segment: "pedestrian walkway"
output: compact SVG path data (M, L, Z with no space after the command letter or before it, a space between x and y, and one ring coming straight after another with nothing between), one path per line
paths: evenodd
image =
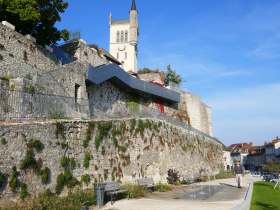
M102 209L111 210L175 210L185 209L192 210L209 210L213 209L218 210L229 210L236 206L244 201L248 188L248 181L253 178L248 174L243 177L243 188L237 188L236 178L225 179L221 179L214 181L193 185L196 187L191 186L167 192L160 193L158 192L153 192L151 196L147 198L125 200L127 199L116 201L112 206L110 202ZM193 192L194 190L198 190L211 185L218 185L223 187L215 194L209 198L205 200L195 200L173 199L182 195Z

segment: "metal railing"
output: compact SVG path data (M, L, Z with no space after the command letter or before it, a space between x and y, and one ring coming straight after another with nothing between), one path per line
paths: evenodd
M170 87L172 87L180 90L184 92L187 92L192 94L192 93L189 89L178 84L174 83L170 81L168 82L170 83L168 83Z
M154 118L158 120L162 120L172 124L188 130L216 141L218 141L211 136L188 125L153 108L141 105L120 104L103 102L84 99L80 99L60 96L26 92L6 89L0 89L0 119L15 118L87 118L108 119L137 118ZM68 105L71 104L71 107Z
M69 106L68 108L75 110L77 105L75 100L77 100L75 98L71 97L57 81L51 73L52 72L57 70L55 70L47 71L31 65L27 63L14 63L16 64L12 64L4 65L0 66L0 76L4 76L7 75L10 77L26 77L29 75L32 77L28 79L33 80L43 85L48 86L55 90L56 96L61 98L61 100L63 100L65 104Z

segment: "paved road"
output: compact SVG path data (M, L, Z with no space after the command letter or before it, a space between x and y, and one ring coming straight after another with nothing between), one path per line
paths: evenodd
M167 192L160 193L155 191L151 196L147 198L126 200L126 199L115 202L112 206L110 202L102 209L111 210L179 210L183 209L194 210L227 210L231 209L242 202L245 198L248 188L247 182L251 179L251 175L245 175L243 179L244 185L242 189L238 188L236 183L235 178L216 180L216 184L212 181L206 185L219 185L223 187L215 194L209 198L205 200L194 200L174 199L174 198L185 194L193 191L193 187L188 187ZM205 183L200 184L196 185L195 188L197 190L201 189L201 185L205 185Z

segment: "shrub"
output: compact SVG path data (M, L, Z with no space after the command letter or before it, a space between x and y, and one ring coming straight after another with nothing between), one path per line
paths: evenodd
M63 142L61 144L62 149L64 149L68 144Z
M33 94L34 92L34 87L35 86L31 85L29 87L29 92Z
M48 188L47 191L46 189L42 195L45 199L46 198L52 196L52 194Z
M121 185L120 188L122 190L129 190L129 197L131 198L135 198L146 197L151 191L146 189L142 187L137 186L139 185L135 185L128 183Z
M4 45L0 43L0 49L1 51L4 47Z
M118 146L118 149L124 153L126 152L127 148L123 146Z
M70 159L70 166L71 170L75 167L76 163L73 157Z
M144 128L149 128L151 130L152 129L151 125L152 127L152 124L147 118L146 121L144 124Z
M81 181L87 184L90 182L90 176L87 174L81 176Z
M140 131L141 135L143 134L144 130L144 124L142 120L140 119L138 119L138 130Z
M73 176L71 181L67 183L67 188L72 188L78 184L80 184L80 182L74 177Z
M97 165L94 166L95 170L99 170L98 169Z
M158 128L157 124L155 124L153 125L155 130L158 132L160 131Z
M14 194L17 186L18 181L17 178L17 177L19 174L18 170L17 172L15 167L14 166L13 169L9 183L9 185L11 189L11 190Z
M32 156L34 155L32 150L27 150L26 156L23 160L21 164L20 169L23 169L21 170L26 169L32 167L34 171L35 170L38 170L38 164L34 157Z
M83 205L91 206L93 205L95 200L94 191L90 189L83 190L79 188L75 189L69 190L67 196L62 196L54 194L53 196L49 190L44 191L48 193L39 194L39 195L35 197L36 196L23 200L25 201L19 200L14 202L10 200L4 200L6 201L1 203L1 207L3 210L10 209L24 210L31 209L36 210L34 209L49 210L60 210L64 209L71 210L81 210Z
M134 130L136 123L136 119L132 119L130 128L130 132L132 132Z
M162 185L162 191L164 192L172 190L172 187L170 185L166 184L161 184L161 182L158 183ZM156 190L160 190L160 186L155 186L154 189Z
M26 184L22 182L20 185L21 191L20 190L20 195L19 195L21 199L24 199L27 195L27 189L26 191L27 185Z
M1 61L3 57L0 53L0 59Z
M64 172L64 181L67 183L71 180L72 176L69 169L65 169Z
M87 148L88 144L88 141L87 140L83 140L83 147L86 148Z
M15 89L15 85L13 84L8 88L13 91Z
M97 137L95 137L95 141L96 149L98 149L101 141L103 137L103 136L108 134L109 130L112 126L112 122L110 121L104 123L103 124L99 123L98 124L99 133Z
M57 121L56 124L55 135L56 133L56 138L58 138L58 134L60 133L63 138L65 137L63 131L63 127L62 123L61 123Z
M170 184L174 185L175 184L178 182L179 182L179 178L178 174L179 172L175 170L174 171L171 169L169 169L168 172L167 182Z
M114 125L112 131L111 132L113 137L115 137L116 134L121 134L121 130L120 129L116 129L116 125Z
M48 179L48 176L50 172L50 169L47 167L46 167L38 173L43 176L41 178L43 184L47 184L46 183Z
M113 137L115 138L113 138L114 144L117 148L119 145L118 146L118 142L117 138Z
M1 138L1 142L3 146L5 143L5 138Z
M160 120L158 123L158 127L161 127L162 123Z
M43 143L39 140L34 139L36 140L32 140L28 143L28 147L32 149L35 148L37 151L38 153L40 151L42 144Z
M55 192L58 194L60 194L64 184L65 180L64 181L64 176L62 173L58 175L57 178L57 183L55 188Z
M68 160L66 156L63 156L61 160L61 165L62 167L66 167L68 163Z
M24 76L26 79L32 80L33 78L31 74L29 73Z
M86 168L90 167L89 166L90 154L87 150L85 153L85 154L83 166Z

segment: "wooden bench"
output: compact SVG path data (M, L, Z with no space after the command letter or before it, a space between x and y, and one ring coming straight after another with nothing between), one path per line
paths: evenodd
M199 179L199 183L200 183L200 179L201 179L200 173L194 173L194 182L195 180L195 179Z
M142 179L137 179L138 183L138 185L143 187L145 188L149 188L157 186L160 186L160 192L162 192L162 185L160 184L155 185L153 179L154 178L140 178Z
M188 181L189 186L192 180L192 178L190 174L182 174L183 179L181 183L184 181Z
M111 195L111 205L113 205L113 195L116 194L126 192L128 192L128 201L129 199L129 190L120 190L118 182L105 182L100 184L104 184L106 195ZM113 192L108 192L111 191Z

